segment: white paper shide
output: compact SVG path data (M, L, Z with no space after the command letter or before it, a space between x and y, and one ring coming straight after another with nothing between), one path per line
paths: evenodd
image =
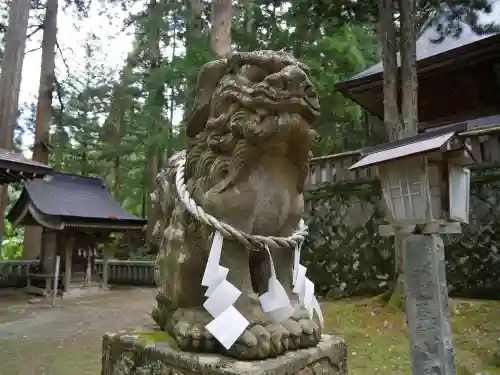
M307 268L300 264L300 259L302 243L298 243L295 249L294 258L293 279L292 279L294 288L293 292L299 295L299 305L305 308L309 313L311 319L312 319L314 311L317 315L321 326L323 327L324 323L324 318L318 301L314 294L314 283L306 277Z
M223 241L223 236L216 230L213 240L207 263L202 281L202 285L208 287L205 296L208 297L203 306L215 319L205 326L209 332L228 350L250 324L247 320L233 305L242 293L236 287L226 280L227 275L229 271L227 268L220 266L220 259Z
M263 311L268 314L271 320L276 323L281 323L290 317L294 311L289 298L283 286L277 279L273 260L269 250L266 246L266 250L268 254L271 271L271 276L268 282L268 291L259 298L261 305Z
M203 305L207 312L211 314L214 319L205 327L226 349L230 349L235 342L249 325L248 321L233 305L242 293L227 280L228 269L220 265L220 261L223 242L223 237L220 232L216 231L213 236L213 240L202 281L202 285L208 288L205 293L207 299ZM271 273L268 283L268 291L259 297L262 309L274 323L282 323L293 315L294 309L287 293L277 278L274 264L270 250L266 247L269 258ZM299 307L304 307L309 313L311 319L315 311L322 327L324 321L320 306L314 294L314 284L306 276L307 269L300 264L300 255L302 243L298 243L295 249L293 269L293 292L299 295Z

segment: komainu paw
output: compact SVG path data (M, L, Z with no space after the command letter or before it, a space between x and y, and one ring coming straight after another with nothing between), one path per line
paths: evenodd
M176 310L173 315L170 334L174 337L180 349L188 351L205 352L215 352L219 344L212 334L204 327L213 319L209 313L199 308L185 308Z
M305 348L315 346L321 341L321 325L315 320L310 318L308 311L303 308L298 308L291 318L281 324L290 331L291 345L290 349L294 349Z
M254 360L267 358L271 356L271 340L270 333L261 325L255 324L248 327L233 345L225 354L241 360Z

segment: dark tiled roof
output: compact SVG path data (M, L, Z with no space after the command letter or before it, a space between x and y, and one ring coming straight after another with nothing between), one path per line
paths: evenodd
M472 30L466 23L461 23L462 31L459 38L449 36L438 43L434 42L440 38L435 28L431 26L426 29L418 40L416 48L417 58L419 62L428 58L436 56L455 49L461 48L487 38L494 36L496 34L483 35L479 35ZM491 13L479 12L478 20L478 24L483 25L494 23L500 23L500 0L491 0L492 8ZM353 81L362 78L381 73L383 70L382 62L379 63L359 73L347 81ZM400 62L400 57L398 52L398 66Z
M124 211L117 201L110 195L101 179L61 173L54 173L44 179L35 180L26 185L26 189L33 204L44 214L55 216L64 216L95 219L104 219L115 218L118 220L144 220Z
M5 183L19 182L28 178L41 177L45 175L53 169L48 166L33 160L26 158L22 154L3 149L0 148L0 184Z
M110 195L101 179L62 173L54 172L43 179L33 180L27 184L21 196L14 206L9 214L9 220L23 222L22 216L26 215L25 206L31 204L37 212L47 218L68 224L77 222L82 224L88 223L97 228L102 224L111 224L115 227L119 227L123 224L136 226L140 227L145 224L146 220L126 212L114 198Z
M4 149L0 148L0 160L5 161L7 161L21 165L37 166L38 167L44 168L48 170L52 169L51 168L44 164L27 158L23 155L20 153L18 153Z

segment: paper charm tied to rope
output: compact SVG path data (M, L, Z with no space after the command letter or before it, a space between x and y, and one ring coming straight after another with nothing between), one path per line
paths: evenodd
M306 277L307 268L300 264L300 259L302 243L298 243L295 249L294 258L293 279L294 293L298 294L300 305L306 309L309 313L310 318L314 317L312 312L316 312L322 328L324 324L324 318L318 301L314 294L315 287L313 282Z
M215 319L205 327L226 349L229 349L249 325L247 320L233 305L242 293L237 288L226 280L227 275L229 270L219 265L223 241L221 233L217 231L214 235L211 249L209 255L203 278L202 285L208 287L205 296L208 297L203 306Z
M268 247L265 248L268 254L271 272L271 276L268 282L268 291L259 297L261 305L263 311L268 314L271 319L275 323L281 323L290 317L293 313L294 309L284 288L277 278L273 260Z

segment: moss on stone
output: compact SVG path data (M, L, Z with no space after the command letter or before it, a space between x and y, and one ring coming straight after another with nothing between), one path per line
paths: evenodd
M397 283L392 289L391 287L391 292L389 300L387 302L387 307L397 311L404 311L404 287L402 283Z
M177 345L175 341L167 332L166 332L159 329L150 331L132 332L138 339L142 344L147 345L155 343L165 343L174 348L177 348Z

